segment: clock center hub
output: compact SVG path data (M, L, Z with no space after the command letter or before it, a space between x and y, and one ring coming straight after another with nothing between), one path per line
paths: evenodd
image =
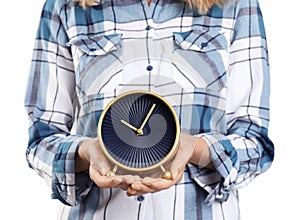
M137 129L136 133L137 131L137 135L140 135L138 136L143 135L143 130L141 129Z

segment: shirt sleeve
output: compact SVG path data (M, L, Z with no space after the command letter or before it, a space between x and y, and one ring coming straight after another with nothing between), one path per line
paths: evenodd
M273 160L274 154L274 149L273 144L268 136L269 114L269 105L270 83L268 55L265 32L262 15L257 0L243 1L237 2L236 15L236 19L230 49L230 63L228 71L227 83L226 114L227 134L213 133L207 133L198 135L206 140L209 146L212 161L215 167L216 171L210 171L201 169L195 166L189 165L193 178L204 188L209 192L206 202L211 202L215 200L226 201L228 198L230 190L234 190L247 185L258 175L267 170L270 166Z
M69 48L65 46L68 38L64 25L65 25L62 0L57 1L53 0L47 0L43 8L35 42L31 67L28 82L25 100L25 105L29 118L30 123L29 132L29 140L26 155L29 166L45 179L52 189L52 198L59 199L64 203L69 205L73 205L85 195L92 183L87 173L75 174L75 162L78 145L87 137L83 137L70 134L76 112L77 100L75 89L75 77L72 57Z

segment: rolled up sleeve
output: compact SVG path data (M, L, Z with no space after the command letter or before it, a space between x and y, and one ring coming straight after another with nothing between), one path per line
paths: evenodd
M29 140L26 155L29 166L35 170L38 174L46 180L47 184L51 186L52 192L52 198L58 199L64 203L70 205L76 205L77 201L86 195L88 190L91 186L92 182L88 177L87 173L75 174L75 168L76 152L81 142L87 138L76 135L71 135L71 131L76 113L77 102L74 68L70 50L66 45L68 38L65 28L63 8L63 1L48 0L45 4L42 13L35 43L25 99L25 107L29 117Z
M274 147L272 141L268 138L269 112L270 80L267 45L262 15L258 4L256 0L249 1L241 1L237 3L236 18L230 49L230 55L227 86L226 109L226 119L227 133L223 134L216 132L205 133L198 135L205 139L209 147L211 155L211 159L216 171L206 170L190 165L191 174L193 179L209 192L206 202L211 202L215 200L226 201L228 198L230 190L234 190L247 185L258 175L264 172L270 167L274 157Z

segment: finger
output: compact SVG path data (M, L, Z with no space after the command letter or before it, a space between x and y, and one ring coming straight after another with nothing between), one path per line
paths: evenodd
M120 177L122 178L122 182L119 186L122 190L127 191L129 187L130 187L132 183L139 181L140 181L140 177L136 175L135 176L131 175L121 175Z
M143 184L143 183L139 181L134 183L128 188L126 195L127 193L127 196L140 195L146 194L149 193L153 193L157 191L158 190L149 187Z
M170 187L176 183L176 182L172 180L168 180L161 178L155 178L147 177L143 179L142 183L149 188L153 190L158 191L166 189Z
M90 176L91 178L97 186L104 188L114 188L121 184L122 180L123 179L119 176L116 176L110 177L102 175L99 171L95 169L91 166L90 171Z
M130 187L127 189L126 195L128 196L128 197L136 195L137 191L135 190Z
M120 183L118 187L124 191L127 191L130 186L130 185L122 183L121 184Z
M185 169L181 170L173 180L173 182L178 183L182 180L184 174L184 170Z
M137 175L121 175L123 183L130 185L135 182L139 181L142 179Z
M142 195L148 193L152 193L160 191L166 189L170 188L172 186L177 183L182 179L183 173L183 171L181 174L177 176L177 179L173 180L168 180L160 178L155 178L147 177L145 178L141 181L134 182L127 191L127 195Z

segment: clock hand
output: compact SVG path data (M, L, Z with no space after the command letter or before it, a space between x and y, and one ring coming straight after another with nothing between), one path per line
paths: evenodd
M142 124L138 130L137 128L137 135L143 135L143 129L145 125L150 117L156 105L155 103L154 103L146 116Z
M133 130L137 132L139 130L133 126L125 121L124 120L120 120L121 122L122 123Z

